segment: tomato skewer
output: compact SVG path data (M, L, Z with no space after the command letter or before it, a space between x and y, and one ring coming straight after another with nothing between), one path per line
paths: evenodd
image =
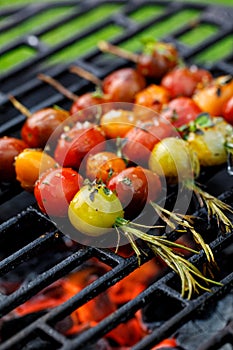
M211 280L206 277L193 265L187 260L174 251L174 248L180 248L197 254L197 251L169 240L164 236L156 236L143 232L141 227L149 229L151 227L138 224L125 219L122 204L116 195L108 188L101 184L91 186L87 185L83 186L79 192L74 197L70 203L68 211L69 220L74 227L80 232L88 236L100 236L104 234L111 234L111 230L116 230L118 234L122 233L127 239L131 245L137 256L139 265L140 265L141 257L143 250L137 246L135 240L140 239L158 256L165 260L168 265L180 276L182 284L182 296L185 296L188 289L187 299L191 298L193 292L199 288L209 292L209 288L196 281L194 277L197 277L205 283L213 283L218 285L222 284ZM161 226L152 226L155 228L161 228Z
M22 139L26 142L29 147L36 148L44 148L50 138L50 141L48 147L53 148L56 140L63 131L64 122L69 116L69 112L62 109L49 107L37 111L32 113L22 104L13 96L9 96L10 101L11 101L15 108L19 110L22 114L26 116L27 118L21 130L21 135ZM52 134L54 136L51 138Z
M161 79L164 75L178 64L179 56L178 52L175 47L171 44L166 43L162 42L156 42L155 40L151 40L145 43L145 52L138 54L132 53L113 45L108 42L104 41L99 42L98 47L104 52L108 52L136 63L137 71L144 76L152 78Z

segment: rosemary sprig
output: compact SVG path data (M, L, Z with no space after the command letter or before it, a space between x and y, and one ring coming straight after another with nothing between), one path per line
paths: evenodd
M218 285L222 284L206 277L190 262L184 258L177 252L172 249L177 248L184 249L193 253L198 254L199 252L193 249L171 241L165 236L156 236L146 233L141 230L131 222L122 218L118 218L115 225L117 229L121 231L126 237L129 241L137 257L140 266L141 260L141 255L145 254L137 245L135 241L138 238L145 242L154 253L156 255L162 258L166 262L169 267L179 275L181 282L181 294L184 298L187 294L187 298L190 299L193 293L193 292L197 292L201 289L206 291L210 291L208 284L210 283Z
M177 226L178 225L184 229L184 232L191 232L196 243L200 245L204 251L209 262L215 264L213 253L211 249L208 244L205 243L202 237L195 229L192 224L192 217L187 215L177 214L171 212L166 209L161 207L157 204L153 202L151 202L152 207L154 208L157 213L168 225L170 227L174 230L176 230ZM173 221L170 220L172 219Z
M220 223L223 223L226 232L229 233L231 232L233 228L233 224L223 211L226 211L233 214L233 208L229 205L223 202L217 198L199 188L194 182L188 181L185 184L187 188L188 188L194 192L198 199L199 198L200 198L200 202L202 202L206 205L209 221L212 217L216 217L218 226L220 226Z

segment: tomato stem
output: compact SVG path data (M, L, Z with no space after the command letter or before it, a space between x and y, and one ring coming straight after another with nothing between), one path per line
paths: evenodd
M79 97L75 94L73 93L64 86L59 82L50 76L46 75L41 73L42 74L38 74L37 78L44 82L48 84L54 88L70 100L75 101L77 101Z

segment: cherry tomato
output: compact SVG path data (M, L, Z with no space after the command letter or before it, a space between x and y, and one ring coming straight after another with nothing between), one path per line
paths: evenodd
M153 41L149 41L149 42L145 44L144 52L138 56L137 69L144 76L153 78L160 79L169 71L177 65L179 57L178 52L175 47L171 44L160 42Z
M189 124L191 120L192 121L196 119L196 118L202 111L199 107L191 98L187 97L177 97L169 102L164 108L165 109L161 112L161 116L166 119L170 121L174 126L174 127L178 128L184 125Z
M101 117L100 124L101 128L104 132L107 138L119 138L117 137L123 138L127 132L135 126L137 121L136 115L131 111L121 109L117 110L116 111L115 109L108 112Z
M54 159L44 152L40 150L32 149L25 149L16 157L15 164L16 178L20 183L23 188L28 191L33 191L35 183L41 174L45 171L49 169L58 167L58 165Z
M147 202L153 198L154 200L161 191L161 184L159 179L157 175L147 171L140 167L129 167L110 179L108 185L108 189L109 187L112 192L116 193L121 202L124 209L125 218L130 219L137 217L143 210ZM155 188L153 191L148 189L151 187L153 180L154 181L153 185Z
M120 201L114 193L104 186L100 185L92 186L87 185L82 187L78 193L74 197L70 203L69 207L68 212L69 219L72 225L79 231L89 236L98 236L106 233L110 231L115 222L116 218L120 217L123 218L124 213Z
M158 112L161 110L163 104L167 103L170 99L170 94L167 89L161 86L153 84L151 84L146 88L137 93L135 97L135 104L143 105L143 106L151 108Z
M227 150L226 152L225 144L227 137L233 135L233 129L224 119L220 118L212 118L214 124L209 127L203 127L199 126L196 132L190 132L187 138L187 142L197 155L201 166L215 166L223 164L227 162Z
M232 125L233 125L233 95L231 98L224 103L222 110L222 115L226 121Z
M4 181L9 182L16 180L16 176L14 163L15 161L15 157L20 153L26 148L29 146L22 140L13 137L9 137L5 136L5 137L0 138L0 181Z
M88 156L86 164L86 175L90 180L94 180L101 181L105 183L109 181L111 177L117 174L126 168L126 163L119 157L114 153L112 152L108 152L104 151L106 152L100 152L93 155Z
M211 83L206 86L202 88L197 90L194 95L193 98L197 105L204 111L208 113L213 116L221 116L223 113L223 107L226 102L232 97L233 93L233 80L231 76L220 76L212 81Z
M161 85L168 90L172 98L180 96L184 96L191 97L198 85L204 86L213 79L211 73L205 69L201 69L195 66L189 67L179 67L175 68L171 71L166 74L161 81Z
M143 171L147 179L147 187L148 189L147 202L159 200L158 199L162 191L162 186L160 178L157 174L148 169L144 168L143 167Z
M187 142L181 139L173 137L169 137L162 140L156 144L151 153L149 161L149 169L157 174L162 177L165 177L170 184L175 183L182 182L187 180L191 180L199 175L200 169L200 164L198 158L196 154L191 148Z
M174 131L173 127L170 123L158 118L154 118L153 120L141 124L137 127L132 128L125 136L126 141L122 149L122 152L125 158L135 163L143 166L148 165L148 160L150 156L150 153L157 142L164 138L172 135Z
M108 111L110 107L109 104L111 102L108 96L102 95L98 96L98 95L92 92L89 92L82 95L75 101L73 103L70 110L70 114L72 115L76 114L77 116L76 120L82 122L83 122L87 121L96 123L100 120L99 119L98 107L94 108L90 108L90 107L97 106L101 105L102 111L100 112L104 113Z
M44 148L51 135L53 134L54 143L58 138L63 131L63 123L69 116L69 112L60 109L50 108L45 108L34 113L29 117L27 119L22 128L21 133L22 139L32 148Z
M34 190L34 194L38 204L42 212L49 214L47 215L62 217L67 215L69 204L73 197L79 190L83 182L83 178L77 172L70 168L59 168L55 169L51 169L41 175L41 176L36 182Z
M101 130L97 127L89 127L86 129L80 129L74 128L63 134L61 136L55 149L54 156L57 162L64 167L72 167L76 169L79 169L81 163L84 158L88 153L93 154L103 151L105 148L105 138Z
M146 82L143 76L137 71L131 68L123 68L115 71L107 76L103 81L102 88L105 95L109 96L110 99L115 102L133 102L136 94L140 91L146 86Z

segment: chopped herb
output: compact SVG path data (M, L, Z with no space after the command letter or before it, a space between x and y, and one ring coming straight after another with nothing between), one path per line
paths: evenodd
M111 191L111 190L104 186L103 187L103 191L106 195L110 195Z
M115 171L111 168L109 169L108 170L108 179L107 177L108 180L113 176L114 172Z
M120 181L123 183L128 186L131 186L132 185L132 181L127 177L125 177Z
M205 113L200 113L196 118L194 122L195 122L196 125L204 127L210 127L214 125L210 117L209 113L207 113L203 112Z

